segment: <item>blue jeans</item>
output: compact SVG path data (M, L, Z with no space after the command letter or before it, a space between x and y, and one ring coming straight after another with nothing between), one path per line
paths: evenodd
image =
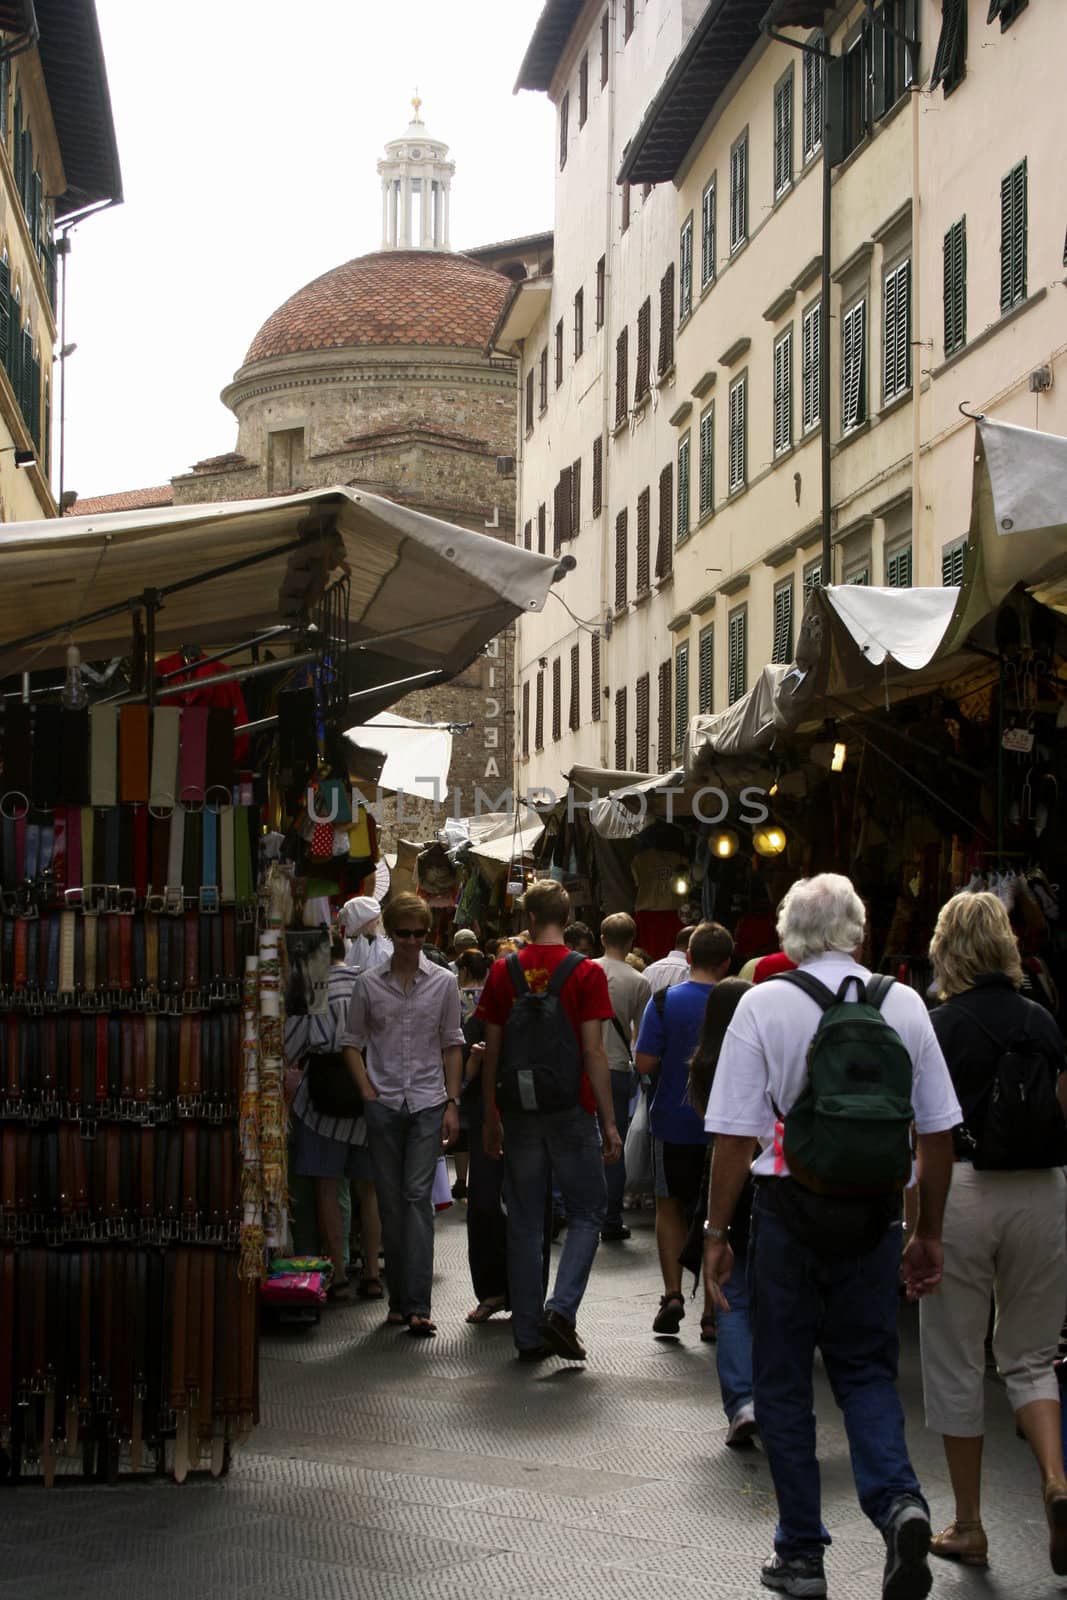
M414 1113L385 1106L379 1099L365 1102L368 1141L381 1220L390 1310L406 1316L430 1316L434 1247L434 1214L432 1187L437 1160L441 1153L443 1104Z
M596 1117L577 1106L570 1110L551 1113L512 1113L503 1115L504 1198L507 1211L508 1276L514 1340L519 1349L540 1345L539 1321L547 1307L575 1323L604 1224L606 1197L604 1170ZM544 1197L552 1177L563 1195L568 1224L552 1294L545 1303L542 1286L542 1243L544 1231Z
M723 1406L727 1419L731 1422L741 1407L753 1402L752 1337L750 1323L747 1279L748 1269L747 1255L743 1251L736 1254L731 1276L723 1288L730 1310L716 1319L717 1336L716 1361Z
M604 1169L606 1185L607 1203L605 1222L607 1226L619 1226L622 1222L622 1212L626 1180L625 1161L622 1159ZM610 1073L614 1114L620 1138L625 1141L630 1122L630 1107L633 1073L613 1069Z
M818 1552L832 1541L821 1520L821 1487L817 1460L813 1386L813 1356L819 1347L836 1402L842 1411L861 1509L880 1530L886 1527L895 1501L906 1495L925 1505L907 1453L904 1416L896 1386L899 1353L897 1285L901 1251L900 1224L889 1227L871 1252L844 1261L827 1261L797 1240L769 1207L770 1201L757 1185L749 1252L749 1285L756 1420L774 1480L779 1513L774 1548L783 1559Z

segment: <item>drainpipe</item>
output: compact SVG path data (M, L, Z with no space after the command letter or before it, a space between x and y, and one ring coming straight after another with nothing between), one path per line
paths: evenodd
M792 38L776 29L775 23L786 0L775 0L760 23L761 31L771 38L803 53L819 57L822 82L822 184L821 211L821 264L819 375L820 405L821 549L821 586L828 586L832 581L832 473L830 407L831 374L830 361L832 204L832 169L830 139L830 111L829 68L831 53L827 43L814 45Z
M610 0L609 9L608 81L607 184L604 247L605 268L602 378L602 437L603 441L601 519L601 614L606 624L612 613L613 592L610 579L612 547L610 496L611 429L613 418L611 406L612 298L613 272L612 268L615 134L616 122L615 85L616 81L615 52L617 13L617 0ZM600 757L602 769L609 770L612 765L611 748L610 710L612 701L601 703ZM601 651L601 693L607 676L607 651ZM607 642L608 632L606 628L602 630L602 639Z

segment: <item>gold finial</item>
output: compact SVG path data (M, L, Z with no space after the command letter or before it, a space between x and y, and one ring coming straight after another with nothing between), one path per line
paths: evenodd
M414 121L419 122L421 119L419 114L421 109L422 102L417 89L413 97L411 102L414 112Z

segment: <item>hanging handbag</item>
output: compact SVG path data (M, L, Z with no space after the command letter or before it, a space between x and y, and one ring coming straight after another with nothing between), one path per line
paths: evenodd
M343 1052L313 1053L305 1059L309 1098L315 1113L341 1119L354 1119L363 1115L363 1098L345 1062Z

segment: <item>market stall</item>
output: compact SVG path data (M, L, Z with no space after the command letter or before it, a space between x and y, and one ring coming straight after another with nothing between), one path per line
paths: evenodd
M339 730L388 706L412 684L446 681L522 611L543 606L556 563L345 488L281 499L6 526L0 532L0 673L6 674L0 756L0 1472L50 1481L73 1471L112 1480L121 1470L224 1471L230 1445L257 1420L257 1285L285 1230L286 1162L281 1043L286 979L283 936L297 874L338 887L375 871L376 851ZM122 667L94 673L91 707L80 659Z

